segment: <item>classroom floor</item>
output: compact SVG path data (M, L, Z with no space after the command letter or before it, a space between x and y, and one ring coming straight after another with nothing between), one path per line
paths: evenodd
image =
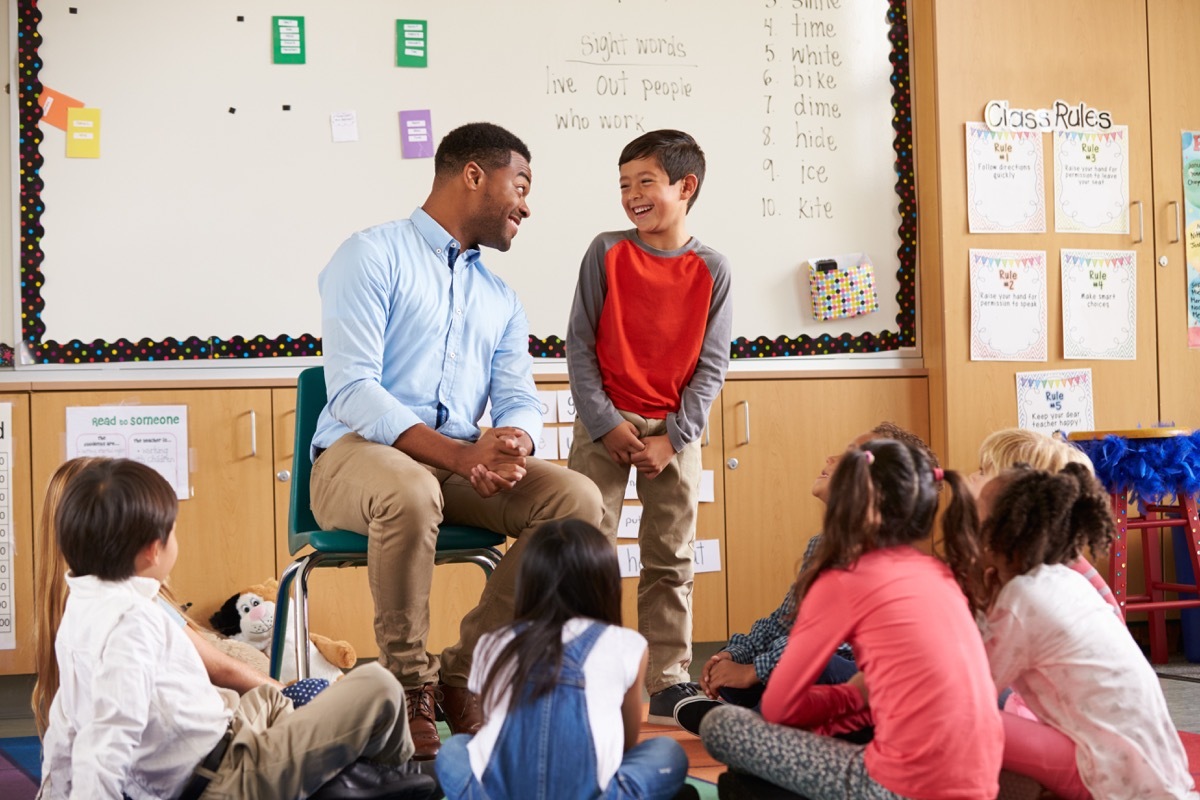
M1200 734L1200 664L1189 663L1180 656L1173 656L1169 664L1155 666L1174 722L1179 730ZM29 705L29 700L33 682L33 676L0 676L0 738L35 735L36 731ZM718 650L723 643L697 643L695 649L692 674L697 674L705 659Z

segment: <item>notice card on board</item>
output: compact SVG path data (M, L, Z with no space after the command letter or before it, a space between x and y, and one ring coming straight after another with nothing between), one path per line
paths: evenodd
M1057 432L1089 431L1094 428L1092 375L1090 369L1016 373L1018 427L1051 435Z
M1054 131L1055 190L1055 232L1129 234L1129 156L1127 144L1127 126L1114 126L1107 132L1084 132Z
M1002 250L972 250L970 255L971 325L971 360L1047 361L1047 327L1046 253L1042 251Z
M89 456L131 459L150 466L162 475L174 488L178 499L185 500L190 496L189 487L187 417L187 405L159 406L123 406L67 407L66 412L66 458Z
M969 232L976 233L1041 232L1046 230L1043 151L1041 134L1035 131L991 131L983 123L967 122L966 129Z
M1132 360L1136 358L1136 252L1065 249L1061 253L1061 272L1064 350L1064 357L1068 359L1099 359Z

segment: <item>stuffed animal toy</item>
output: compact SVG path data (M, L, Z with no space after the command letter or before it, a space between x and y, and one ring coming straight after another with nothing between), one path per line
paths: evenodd
M245 591L231 597L209 620L214 629L232 639L245 642L257 648L270 658L276 604L271 599L277 594L277 581L272 579L265 583L250 587ZM352 668L356 662L356 652L348 642L332 640L318 634L311 634L309 643L310 677L333 681L342 676L342 670ZM296 681L298 674L293 626L288 625L280 680L285 683Z

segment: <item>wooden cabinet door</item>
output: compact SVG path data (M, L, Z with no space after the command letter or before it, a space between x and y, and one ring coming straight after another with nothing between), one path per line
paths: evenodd
M915 2L920 9L932 5L935 69L933 86L915 86L916 93L936 94L936 127L916 133L937 138L937 164L922 168L917 181L937 180L940 205L922 212L940 215L940 235L921 242L926 258L939 258L942 275L942 362L934 374L949 436L947 452L941 454L950 466L971 467L981 440L992 431L1017 425L1015 372L1084 368L1092 369L1096 429L1121 429L1153 424L1158 418L1158 358L1153 237L1156 218L1151 188L1150 85L1146 51L1146 4L1115 0L1012 0L1002 3ZM1115 124L1128 126L1131 233L1127 235L1055 234L1053 133L1043 134L1047 233L968 234L965 121L982 120L984 105L991 100L1007 100L1012 108L1037 109L1050 107L1058 99L1110 111ZM1047 252L1048 362L986 362L970 360L970 325L969 252L971 248L1029 249ZM1060 253L1063 248L1134 250L1137 255L1137 357L1135 361L1067 360L1063 358ZM1172 83L1185 82L1184 73L1176 68ZM1178 30L1180 38L1195 33L1195 27ZM1139 222L1139 200L1144 221L1144 237Z
M6 574L0 574L0 597L9 604L16 644L15 650L0 650L0 675L26 674L34 672L33 633L41 598L34 598L33 585L35 560L31 478L30 471L30 454L31 438L29 400L28 394L0 394L0 403L12 403L12 427L3 434L10 443L11 460L0 469L7 473L7 485L1 490L8 494L10 515L0 523L8 535L0 540L0 545L8 549L12 571Z
M1200 72L1200 55L1195 46L1195 37L1200 28L1200 5L1190 0L1153 0L1147 4L1154 180L1154 238L1156 261L1146 263L1144 269L1156 275L1160 419L1181 426L1200 428L1200 349L1189 349L1187 340L1188 294L1185 244L1186 240L1181 149L1181 131L1200 131L1200 85L1193 77ZM1200 230L1194 230L1192 236L1200 236Z
M189 613L203 624L232 595L275 574L274 525L270 389L223 389L40 392L33 397L32 408L34 496L40 509L49 478L66 457L65 434L65 409L73 406L132 405L186 405L188 409L188 437L191 498L180 502L177 524L179 559L169 581L179 601L190 604Z
M724 477L727 541L725 564L728 586L729 632L746 632L754 621L776 609L796 576L807 542L820 531L825 506L809 493L812 483L824 467L827 456L842 452L853 439L887 419L929 440L928 385L926 378L889 378L883 377L788 380L729 380L722 393L725 468Z

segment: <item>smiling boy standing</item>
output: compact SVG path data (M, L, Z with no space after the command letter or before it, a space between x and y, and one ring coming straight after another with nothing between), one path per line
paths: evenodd
M601 528L614 544L630 467L637 468L637 493L643 508L639 537L642 566L638 592L638 627L650 645L646 684L650 699L649 722L672 725L675 703L697 692L689 680L695 528L701 471L700 439L711 406L723 384L730 356L732 306L727 259L688 234L685 217L699 194L705 172L704 154L691 135L675 130L656 130L627 144L619 158L622 205L634 229L598 234L584 255L568 328L567 361L577 415L568 467L590 477L600 489L605 509Z

